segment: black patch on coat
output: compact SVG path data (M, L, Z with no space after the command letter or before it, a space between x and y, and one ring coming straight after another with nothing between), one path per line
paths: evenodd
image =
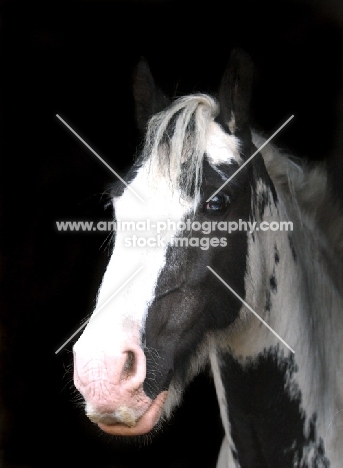
M252 187L254 212L253 215L254 220L258 221L258 220L262 221L266 208L268 207L272 208L273 204L276 208L278 204L278 196L274 185L266 169L261 153L258 153L248 165L251 164L253 172L253 177L252 179L253 183ZM252 143L251 148L251 154L256 151L256 148ZM264 187L262 192L259 186L262 181Z
M274 271L270 278L270 285L271 291L275 294L277 291L277 282L275 274L275 271Z
M316 435L316 415L311 416L309 436L304 435L307 431L305 414L301 407L301 393L293 383L291 396L287 387L287 380L297 371L294 356L283 358L277 347L265 351L249 362L244 367L228 353L222 354L220 371L225 390L232 438L238 455L238 460L241 468L290 468L295 466L303 468L328 468L330 464L325 455L323 440ZM316 463L309 465L301 462L304 455L309 448L314 450Z
M206 334L211 330L224 329L236 320L243 304L208 269L207 265L211 266L241 297L245 298L245 279L247 259L247 231L238 231L230 233L222 231L213 231L207 237L225 237L227 243L226 247L213 247L203 251L199 248L169 246L166 255L166 262L159 276L155 291L155 298L149 307L145 325L145 332L142 343L147 359L147 373L143 389L150 398L155 398L160 391L167 389L172 378L183 384L189 371L190 360L196 353ZM230 202L225 213L212 218L204 208L207 199L222 183L222 178L205 159L203 166L203 182L202 199L192 221L229 221L248 220L251 214L251 168L247 168L244 174L239 173L234 179L234 183L228 183L222 190L228 197ZM221 165L220 170L229 176L236 170L230 165ZM188 232L184 231L183 237L189 236L203 238L204 234L199 231Z
M297 254L295 250L293 239L293 238L290 233L288 236L288 238L290 247L292 255L294 262L297 262Z
M269 312L271 309L271 296L270 289L266 289L266 299L265 310Z

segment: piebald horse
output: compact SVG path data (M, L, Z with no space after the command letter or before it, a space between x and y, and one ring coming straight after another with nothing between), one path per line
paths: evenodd
M155 82L144 59L138 65L134 80L134 92L139 128L145 132L144 145L124 183L113 190L113 204L117 225L113 250L98 293L96 308L81 336L74 346L74 382L85 401L86 416L108 434L131 437L157 431L181 402L184 389L197 374L209 367L214 381L225 435L218 458L217 468L272 468L309 467L341 468L343 463L343 335L342 214L333 201L325 168L300 161L280 150L250 127L249 114L253 69L250 59L244 52L235 49L232 53L216 95L192 94L169 102Z

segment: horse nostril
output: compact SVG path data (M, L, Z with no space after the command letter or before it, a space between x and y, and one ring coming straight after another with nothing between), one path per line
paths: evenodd
M124 366L123 370L124 374L128 377L134 374L136 370L136 361L134 352L130 351L128 351L126 352L127 356Z

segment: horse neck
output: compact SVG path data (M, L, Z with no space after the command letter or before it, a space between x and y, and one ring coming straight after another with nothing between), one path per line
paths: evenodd
M241 311L242 324L236 333L229 332L228 338L229 348L224 349L222 336L216 343L216 352L212 354L212 366L217 388L224 403L221 409L224 426L230 446L235 447L231 437L230 408L229 400L235 402L233 412L244 413L244 409L236 410L240 403L233 395L233 389L229 373L242 374L248 366L270 365L269 379L282 380L288 396L283 397L271 390L270 382L266 382L266 392L270 392L267 398L284 399L289 405L289 398L299 402L297 411L293 411L292 418L298 417L297 424L308 439L303 444L317 443L317 456L324 446L330 457L332 467L337 467L343 457L343 446L338 442L339 426L343 421L343 411L339 417L333 418L338 411L343 410L342 373L339 366L343 358L342 351L343 317L341 313L343 306L342 296L343 286L342 279L337 273L341 265L325 238L300 212L296 205L289 205L279 192L276 204L270 191L269 202L265 204L263 215L255 214L258 221L293 221L293 231L257 231L248 238L248 265L245 279L246 301L259 316L294 350L294 354L262 323L243 307ZM315 441L308 438L312 427L315 427ZM237 376L235 392L240 392ZM252 376L249 385L254 386L256 382ZM263 393L264 388L259 386L259 391ZM290 425L296 425L290 419ZM325 455L321 461L325 464Z
M297 204L284 198L282 193L277 193L277 203L269 191L269 199L263 214L260 218L255 211L255 217L261 221L273 222L292 222L292 230L256 231L248 240L248 263L245 281L246 289L246 301L295 351L298 359L302 356L315 358L316 364L314 368L318 371L318 366L323 366L322 372L326 374L330 363L338 362L343 330L343 277L339 274L342 270L342 261L319 228L301 212ZM251 328L255 337L255 350L246 348L246 342L239 354L248 356L260 352L267 344L274 345L278 344L286 355L289 350L281 344L279 340L257 321ZM332 348L336 349L333 356Z

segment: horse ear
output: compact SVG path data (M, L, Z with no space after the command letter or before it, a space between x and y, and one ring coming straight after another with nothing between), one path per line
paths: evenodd
M219 89L220 119L230 133L239 134L249 130L249 121L251 94L253 77L253 64L249 55L241 49L234 49L231 54L229 62L224 72Z
M147 61L143 58L141 58L137 65L133 75L133 93L135 104L135 111L137 127L143 133L146 131L147 125L150 118L155 114L159 112L169 105L169 101L168 99L156 84Z

